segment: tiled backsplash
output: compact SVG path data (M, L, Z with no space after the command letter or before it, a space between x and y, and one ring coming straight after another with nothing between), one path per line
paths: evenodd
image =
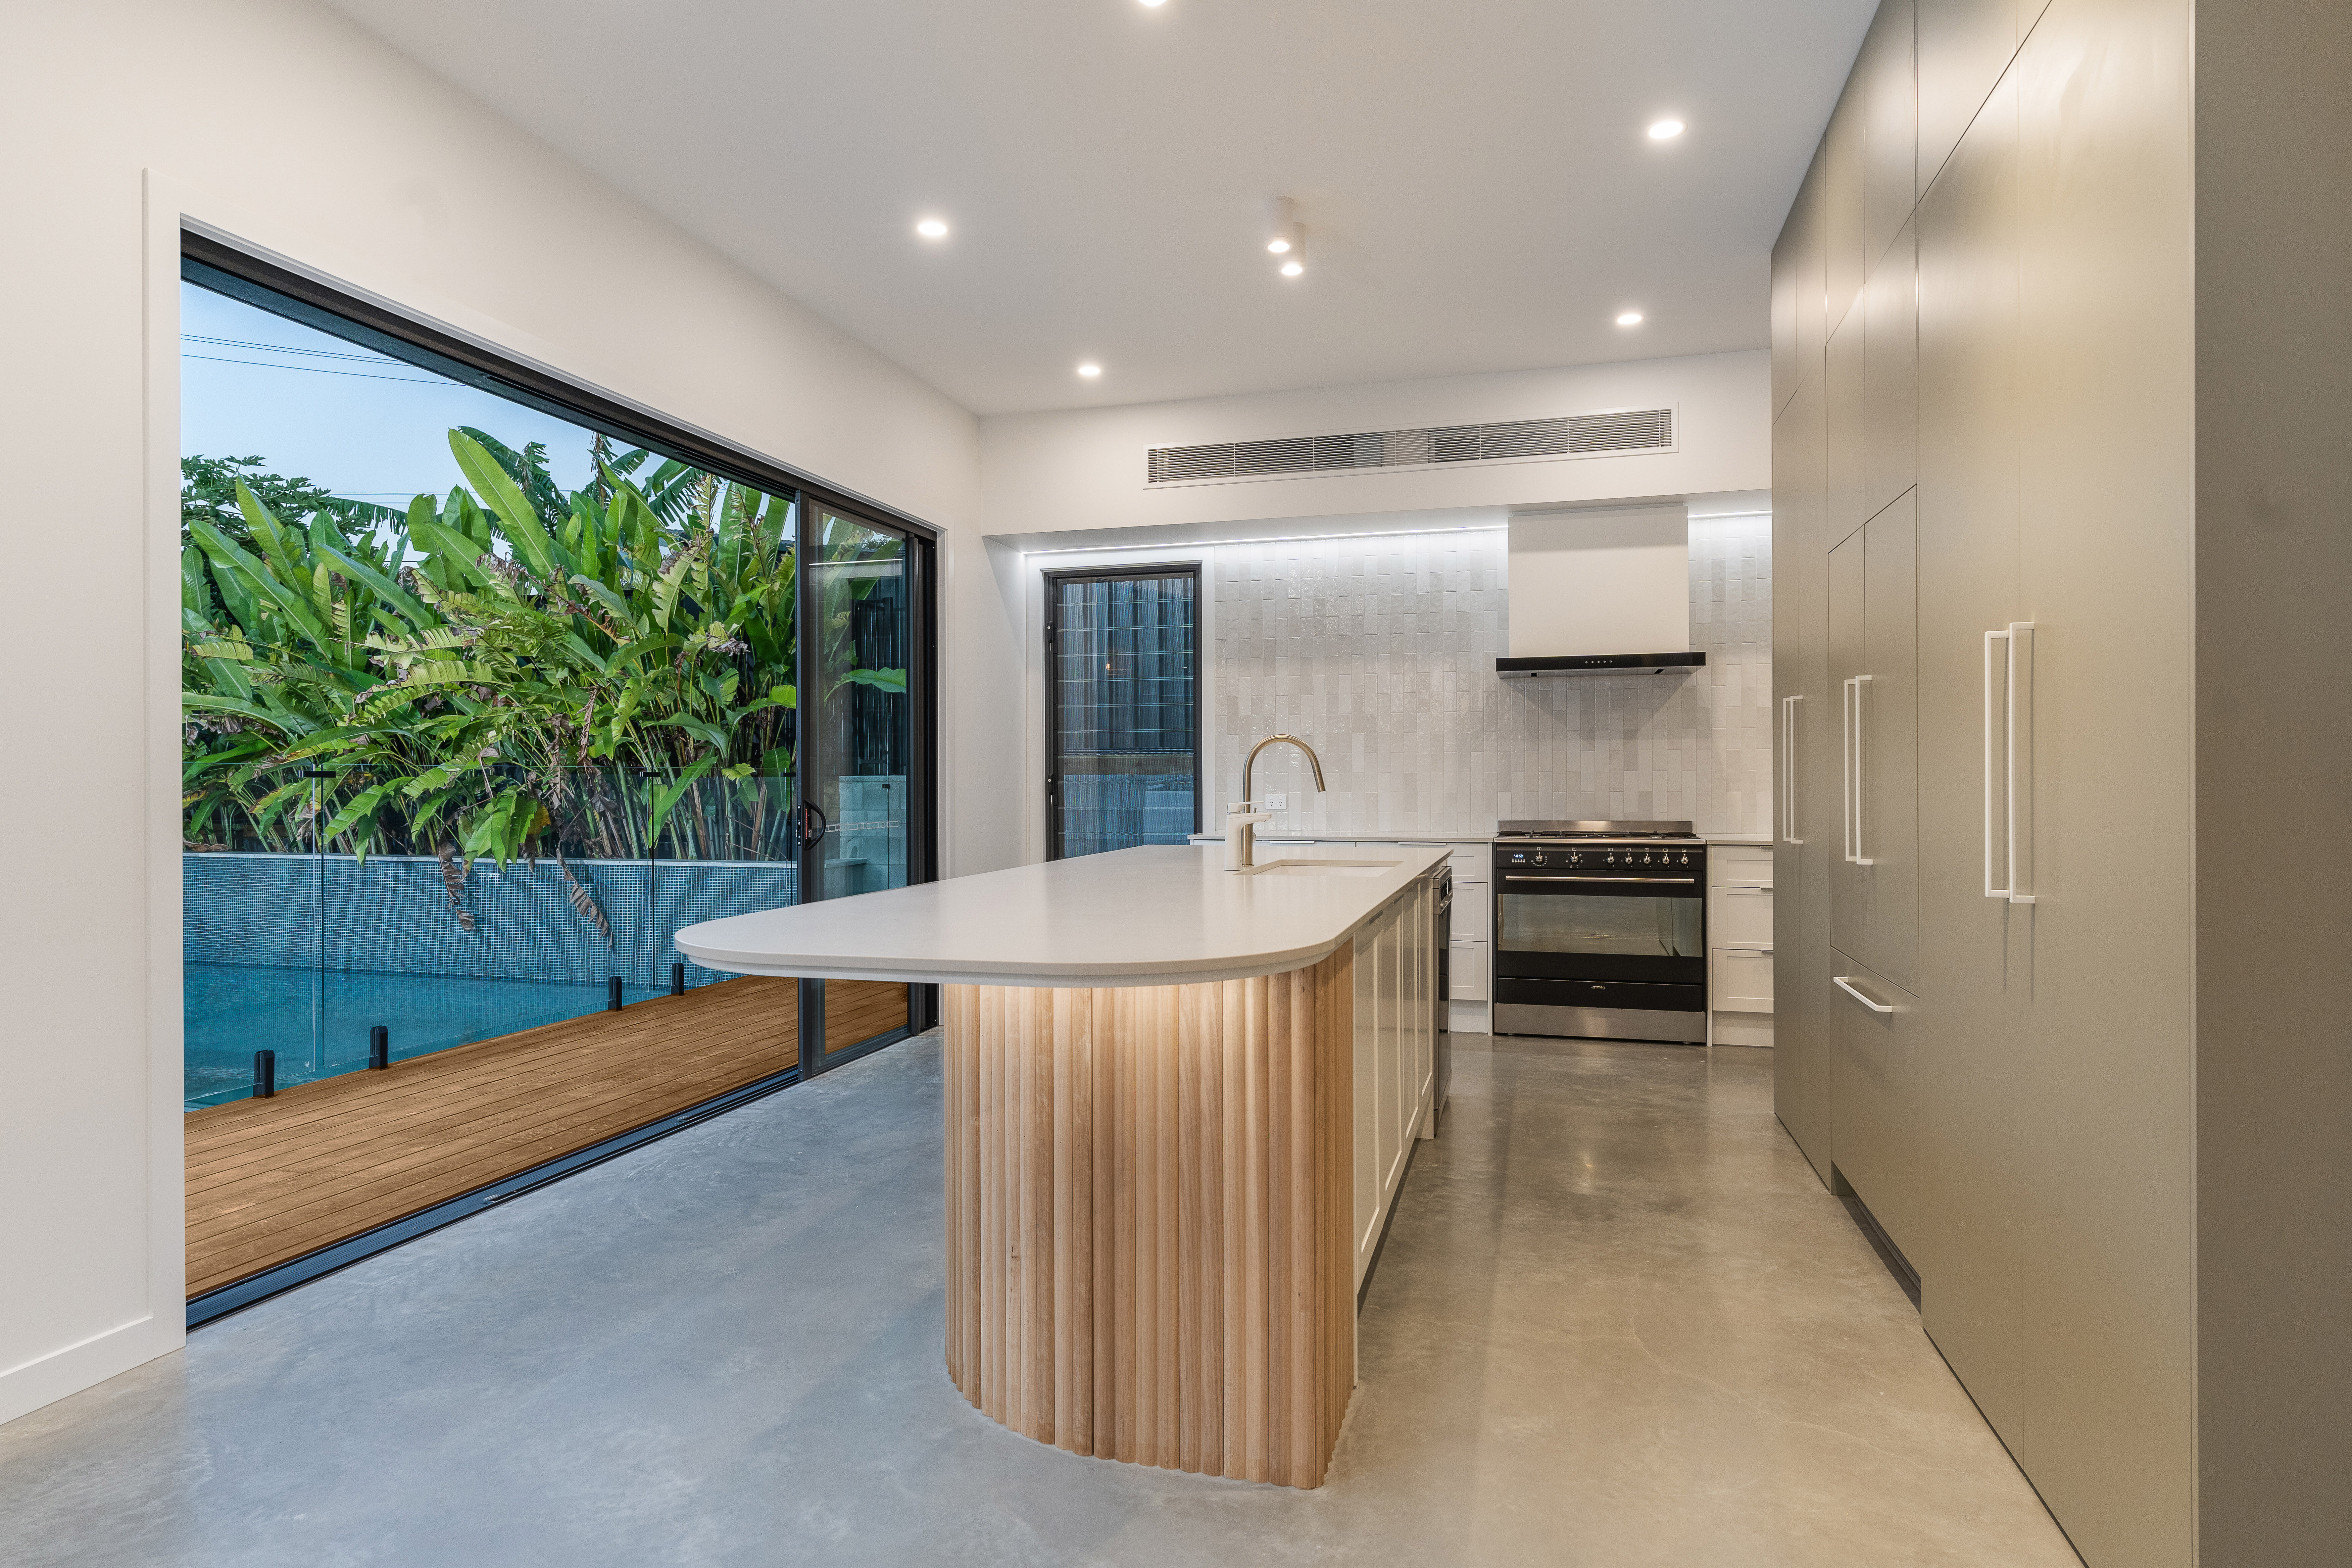
M1312 742L1324 763L1328 794L1316 795L1304 761L1292 747L1271 749L1258 760L1256 793L1287 792L1289 806L1261 832L1484 837L1500 818L1689 818L1703 834L1770 833L1771 733L1769 517L1758 515L1691 520L1691 632L1708 666L1690 675L1501 679L1493 662L1507 651L1506 535L1501 530L1222 545L1213 553L1213 759L1202 822L1209 828L1237 791L1245 749L1267 733L1294 732Z

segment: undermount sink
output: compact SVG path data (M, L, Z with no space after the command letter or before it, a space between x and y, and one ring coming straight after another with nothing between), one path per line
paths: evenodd
M1246 869L1248 875L1377 877L1391 873L1400 862L1391 860L1329 859L1285 858L1263 863Z

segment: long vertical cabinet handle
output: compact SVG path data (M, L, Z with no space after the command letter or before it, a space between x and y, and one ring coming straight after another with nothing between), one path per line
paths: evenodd
M2010 663L2010 632L2000 630L1984 633L1983 668L1983 745L1984 749L1983 850L1985 896L1990 899L2008 900L2011 889L2004 882L1997 883L1996 859L1996 795L2006 805L2009 797L2003 776L2007 769L2009 752L2003 730L1997 743L1997 711L2006 712L2005 692Z
M1853 752L1852 712L1853 704L1854 683L1850 678L1841 682L1841 725L1842 858L1850 865L1854 859L1853 838Z
M1845 766L1847 817L1844 858L1848 863L1866 867L1875 864L1865 853L1865 808L1864 734L1865 685L1873 679L1868 674L1850 678L1844 682L1846 719Z
M2030 793L2032 773L2032 622L2022 622L1984 635L1984 868L1986 897L2015 903L2032 904ZM2005 821L2005 831L1996 834L1995 802L1998 794ZM2001 859L2002 883L1996 884L1996 858ZM2001 838L2003 855L1997 855L1996 837ZM2002 710L2003 719L1996 722L1996 708Z
M1799 705L1804 700L1801 694L1785 697L1782 700L1782 740L1781 792L1782 841L1790 845L1801 845L1804 842L1797 834L1796 779L1798 772L1796 758Z
M2009 901L2013 904L2033 904L2032 787L2033 730L2034 622L2019 622L2009 626L2007 754L2006 779Z

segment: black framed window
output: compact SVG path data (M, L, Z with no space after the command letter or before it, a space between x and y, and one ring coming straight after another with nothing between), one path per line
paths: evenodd
M1046 577L1049 746L1047 796L1049 858L1063 858L1150 844L1181 844L1198 829L1202 790L1199 678L1200 654L1200 576L1196 565L1047 574Z

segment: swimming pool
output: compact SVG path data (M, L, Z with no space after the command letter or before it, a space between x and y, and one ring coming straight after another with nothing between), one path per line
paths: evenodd
M608 1002L607 983L437 975L190 962L184 968L185 1106L191 1110L249 1096L256 1050L276 1051L276 1082L280 1088L365 1068L372 1026L386 1026L394 1060L419 1056L601 1010ZM625 984L624 1000L634 1003L660 993L655 986ZM696 975L706 982L724 976Z

